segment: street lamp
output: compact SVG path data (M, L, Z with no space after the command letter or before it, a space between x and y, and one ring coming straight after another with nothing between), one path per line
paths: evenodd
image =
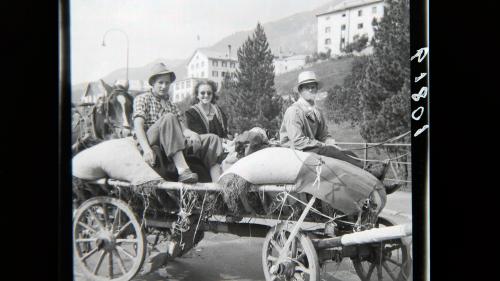
M126 80L128 84L129 78L128 74L129 70L129 39L127 33L121 29L115 28L114 28L106 31L103 36L102 45L103 47L107 46L105 44L105 39L108 33L112 31L116 31L120 32L125 35L127 45L126 46Z

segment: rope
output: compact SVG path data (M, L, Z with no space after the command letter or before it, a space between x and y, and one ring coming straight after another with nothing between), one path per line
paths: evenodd
M197 224L195 230L193 237L193 245L195 242L196 234L198 230L199 225L201 220L201 218L203 214L205 199L206 201L207 190L205 190L204 198L203 199L202 203L201 210Z
M410 154L411 153L407 153L393 158L388 158L384 160L377 160L363 159L359 158L349 155L345 154L349 157L360 161L369 162L376 162L387 163L394 160L401 158Z
M312 185L314 186L317 182L317 188L318 190L320 186L322 166L323 160L322 162L320 158L320 164L316 166L316 176L315 180Z
M143 198L144 200L145 198L146 205L144 209L141 224L141 230L146 222L146 215L147 209L148 209L150 204L149 199L149 194L145 194L141 189L141 194Z
M404 137L412 132L410 131L407 132L400 135L387 140L379 143L377 143L371 146L367 146L366 148L350 149L351 151L354 150L364 150L375 147L382 145L386 143L394 141Z

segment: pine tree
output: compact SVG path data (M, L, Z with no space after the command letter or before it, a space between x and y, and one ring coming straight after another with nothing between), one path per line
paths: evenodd
M374 22L374 52L368 62L364 76L358 83L358 88L360 92L360 106L363 111L361 121L361 134L367 141L381 141L398 135L410 130L410 54L409 0L388 0L384 15L380 22Z
M239 64L239 68L236 73L237 81L230 97L226 98L232 102L230 112L231 123L236 131L242 132L256 126L262 127L273 131L277 131L280 124L280 112L282 103L281 98L275 94L274 81L274 72L273 57L264 30L259 22L253 34L253 35L246 40L237 52Z
M379 21L373 20L374 34L372 43L374 50L372 55L365 57L359 57L354 60L351 72L344 80L342 87L338 86L330 89L327 102L328 117L336 122L349 121L353 124L361 127L361 137L370 142L376 142L385 140L410 130L410 73L409 0L387 0L383 18Z

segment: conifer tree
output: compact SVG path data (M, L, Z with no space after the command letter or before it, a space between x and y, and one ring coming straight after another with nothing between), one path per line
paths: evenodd
M384 15L380 21L373 20L374 30L374 37L372 38L373 54L366 57L358 57L354 60L351 73L345 78L343 86L330 89L327 104L329 110L328 116L336 122L349 121L353 124L361 127L361 136L369 142L376 142L385 140L410 130L410 73L409 0L386 0Z
M235 129L240 132L250 129L256 126L262 127L273 131L277 131L280 124L281 97L277 96L274 87L274 72L273 57L264 30L259 22L253 34L253 35L246 40L237 52L239 64L239 68L236 73L237 81L231 95L228 99L232 102L229 114Z
M410 130L410 47L409 0L387 0L384 15L380 22L374 22L374 52L367 64L364 77L359 81L358 86L360 94L360 106L362 110L361 134L367 141L381 141L398 135Z

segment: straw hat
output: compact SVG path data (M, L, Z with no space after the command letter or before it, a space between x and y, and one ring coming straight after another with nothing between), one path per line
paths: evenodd
M176 76L174 72L169 70L168 69L164 63L158 63L153 66L151 72L150 71L150 76L148 80L149 85L153 86L154 82L154 79L158 76L168 74L170 75L170 82L174 82L176 78Z
M319 89L321 88L322 84L317 78L315 73L312 71L304 71L298 74L298 82L296 86L295 85L295 90L298 94L300 85L306 84L309 83L317 83Z

